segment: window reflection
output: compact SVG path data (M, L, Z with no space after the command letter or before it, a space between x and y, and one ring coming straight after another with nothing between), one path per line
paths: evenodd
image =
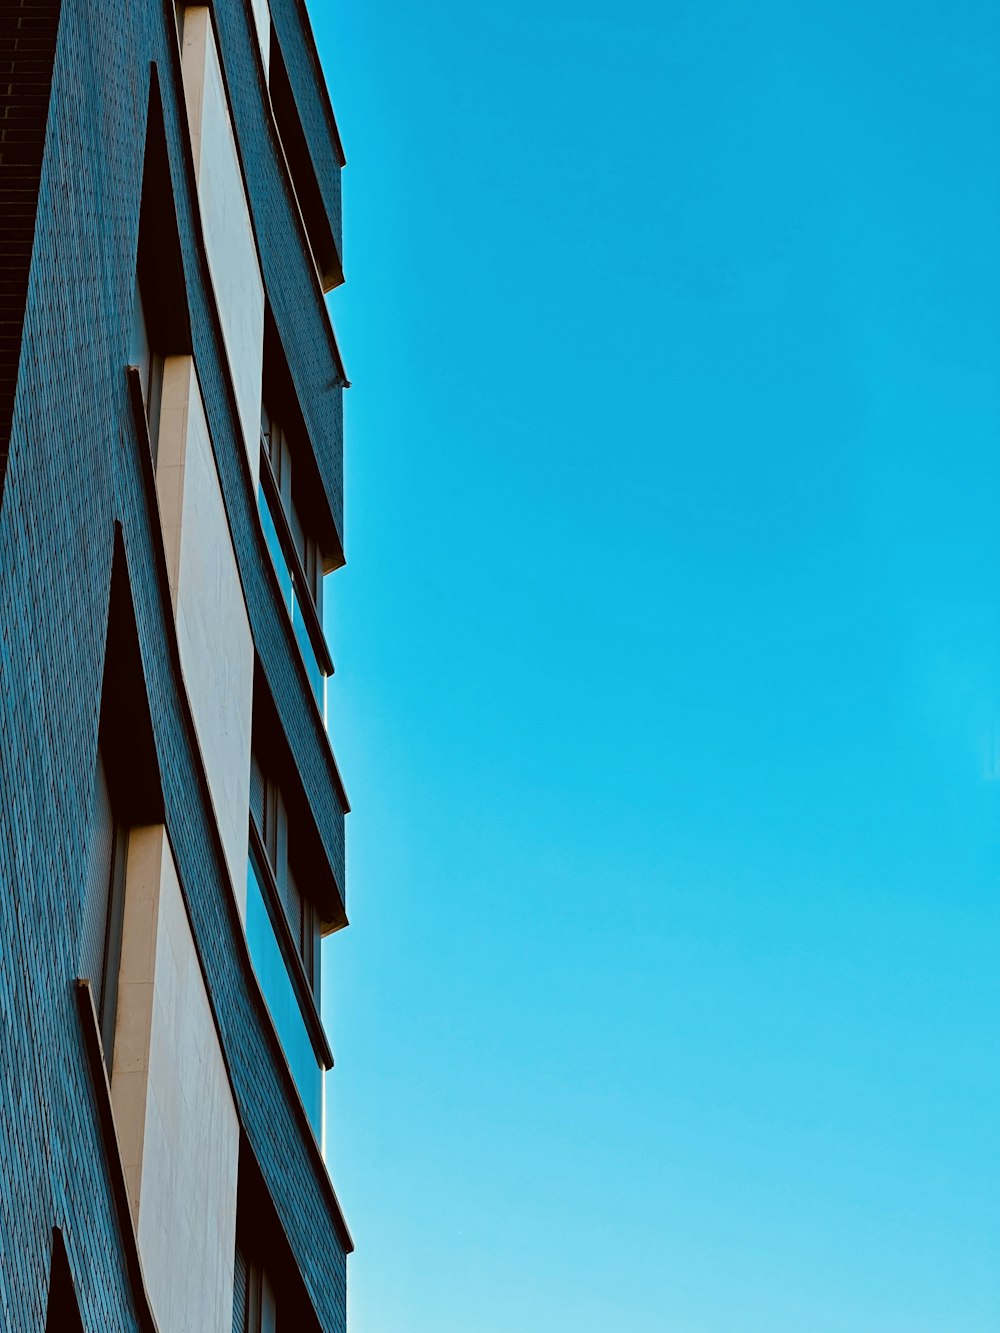
M247 936L252 962L291 1071L317 1138L322 1136L323 1079L321 1070L270 914L267 900L260 882L260 874L251 855L248 863Z
M284 550L263 485L259 488L259 506L265 537L277 575L283 598L289 610L296 639L303 657L311 687L325 721L326 717L326 677L320 665L301 603L296 579Z

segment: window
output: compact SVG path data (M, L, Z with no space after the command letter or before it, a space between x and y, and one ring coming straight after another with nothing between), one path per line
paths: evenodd
M241 1138L237 1187L232 1333L320 1333L320 1326L284 1229L279 1220L270 1191L265 1183L256 1159L245 1138ZM349 1247L350 1239L345 1232L341 1242Z
M292 455L288 438L280 423L271 417L265 407L262 411L262 422L261 426L263 457L270 466L270 478L287 520L291 542L301 567L304 585L320 618L322 613L323 565L318 540L304 528L293 487Z
M318 999L320 990L319 965L321 955L319 947L320 932L315 905L299 891L290 867L287 873L287 901L292 913L291 922L304 971L311 990Z
M339 237L334 235L329 214L297 107L291 83L274 30L272 25L269 64L269 94L281 149L284 156L320 283L325 293L344 282L339 252ZM336 206L339 211L339 167L343 165L342 155L338 153L335 176L327 182L336 186Z
M116 531L110 586L108 622L89 829L85 838L86 869L78 941L80 976L88 979L97 1013L108 1072L112 1073L116 1018L119 1005L119 985L130 829L139 825L162 824L164 817L160 776L121 529Z
M321 980L321 939L347 925L337 857L336 829L319 822L260 662L255 670L249 794L246 923L247 946L264 1002L307 1115L320 1143L323 1125L323 1071L332 1067L333 1059L320 1016Z
M127 828L116 816L109 788L103 751L98 750L90 841L89 875L84 921L82 971L90 980L98 1015L107 1066L110 1074L112 1068L119 968L121 953L125 872L128 836Z
M321 919L316 904L302 887L309 879L303 872L301 852L280 786L267 774L256 751L252 754L246 925L250 955L265 1001L308 1116L318 1137L322 1134L322 1070L333 1063L319 1017Z
M275 782L266 778L259 757L254 753L251 763L251 814L255 830L258 859L262 852L278 895L290 936L311 991L319 996L319 920L314 904L300 891L293 868L293 858L289 855L288 823L285 805L280 789Z
M161 351L155 349L151 344L141 279L137 279L134 298L131 361L139 370L143 397L154 461L157 455L157 448L164 362L164 357Z
M269 1275L261 1265L248 1259L237 1245L235 1260L233 1333L277 1333L277 1301Z
M135 282L129 352L130 362L139 372L151 451L156 462L160 419L160 407L165 358L170 355L191 353L191 341L182 256L176 221L171 176L158 81L154 65L151 76L136 256Z
M319 542L311 530L302 496L303 486L296 474L291 443L283 425L265 406L261 415L261 451L259 505L263 529L314 695L325 719L325 678L333 670L322 626L324 560Z

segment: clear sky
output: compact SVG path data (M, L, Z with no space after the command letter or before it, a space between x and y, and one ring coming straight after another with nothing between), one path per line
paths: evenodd
M325 945L326 1012L339 1066L328 1083L329 1157L359 1247L351 1266L351 1333L977 1333L1000 1329L1000 9L985 0L617 0L515 0L484 6L451 0L313 0L314 22L346 146L346 285L331 301L348 368L347 569L332 579L328 627L338 665L330 727L356 812L349 818L349 930Z

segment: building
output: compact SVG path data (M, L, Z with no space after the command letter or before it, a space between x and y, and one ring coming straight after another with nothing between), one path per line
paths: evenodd
M326 686L332 667L322 625L324 576L342 565L342 394L347 382L323 294L341 282L340 176L344 158L303 0L102 0L0 0L0 1294L0 1327L10 1331L332 1333L345 1328L347 1255L353 1247L324 1160L323 1073L333 1062L320 1017L320 939L346 925L343 834L347 802L326 730Z

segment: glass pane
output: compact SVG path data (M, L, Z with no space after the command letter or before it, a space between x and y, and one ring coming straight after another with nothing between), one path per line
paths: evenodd
M252 859L248 864L247 935L251 958L269 1010L304 1105L317 1137L321 1138L323 1085L322 1074L282 952L272 924L267 904Z
M259 505L265 537L277 573L282 595L287 605L291 606L292 598L292 576L285 559L278 533L263 487L259 491Z
M234 1271L234 1291L232 1333L246 1333L247 1323L247 1263L243 1252L237 1244L235 1252Z
M95 777L94 800L90 838L88 880L81 931L81 951L80 974L90 980L95 1004L100 1014L103 995L108 912L115 837L115 826L102 755L98 751Z
M144 400L148 402L151 351L141 291L137 283L134 294L133 323L131 336L130 355L131 364L139 367Z
M295 635L302 653L310 684L325 719L325 677L321 669L313 647L309 631L293 589L291 611Z
M276 525L263 486L258 491L262 524L266 540L278 578L282 594L291 616L295 636L302 654L310 684L325 721L326 680L313 647L308 627L299 603L299 595L291 569L286 559Z

